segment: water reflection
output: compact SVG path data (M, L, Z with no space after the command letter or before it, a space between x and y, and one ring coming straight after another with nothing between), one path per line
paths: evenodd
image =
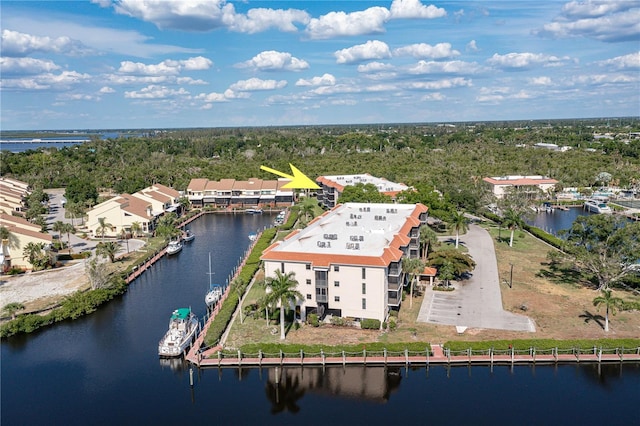
M382 403L388 402L392 393L398 390L402 379L401 367L382 367L352 366L347 368L335 367L326 368L316 367L292 367L272 368L268 370L267 380L265 389L267 397L271 404L271 414L286 412L297 413L300 409L298 401L308 393L318 395L342 398L364 400L371 402Z

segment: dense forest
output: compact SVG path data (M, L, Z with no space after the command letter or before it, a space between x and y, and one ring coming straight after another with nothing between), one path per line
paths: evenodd
M608 121L571 121L504 123L463 123L443 125L412 124L394 125L324 126L245 128L185 129L146 132L144 137L125 137L103 140L94 137L90 142L60 149L46 148L19 153L1 151L0 156L1 174L29 182L34 187L45 188L87 185L102 189L131 193L155 183L162 183L183 191L192 178L218 179L259 177L273 180L274 175L261 171L261 164L288 173L290 162L312 178L323 175L367 173L410 185L429 185L451 197L464 199L458 204L472 210L478 200L482 177L504 175L544 175L557 179L565 187L593 186L600 171L612 174L611 184L627 187L640 185L640 139L631 135L640 130L640 119L632 118L623 122L619 118L614 129ZM572 148L563 152L533 147L537 143L551 143ZM605 138L593 137L606 134Z

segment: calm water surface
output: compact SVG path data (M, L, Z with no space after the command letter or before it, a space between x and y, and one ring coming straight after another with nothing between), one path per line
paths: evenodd
M553 235L557 235L558 231L568 229L570 228L577 217L585 215L591 215L593 214L580 207L575 208L571 208L567 211L564 211L556 209L554 212L550 213L543 212L535 214L526 221L530 224L537 227Z
M635 404L640 393L640 364L602 366L588 365L496 367L418 368L326 368L291 368L278 371L279 385L275 383L276 369L218 369L194 370L194 388L189 387L189 368L180 362L161 362L157 355L157 343L166 330L170 313L176 307L191 306L199 316L205 313L204 296L208 288L208 254L211 252L214 281L223 283L249 244L247 236L271 222L273 216L266 215L207 216L189 225L197 236L178 256L163 259L131 285L125 296L83 319L67 323L30 335L1 341L1 425L47 425L182 424L186 422L223 425L284 425L294 421L310 425L350 423L355 425L402 424L486 424L498 422L525 424L559 423L604 424L637 423L638 413Z

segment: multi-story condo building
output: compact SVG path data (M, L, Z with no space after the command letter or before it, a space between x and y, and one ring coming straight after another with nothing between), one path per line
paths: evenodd
M298 290L304 297L296 302L296 310L303 322L309 313L315 312L359 319L367 318L385 321L391 309L399 309L402 301L402 291L406 281L402 268L403 257L417 258L420 252L419 242L420 226L426 223L429 208L421 204L392 204L346 203L337 206L314 220L305 228L291 234L285 239L270 246L262 255L266 277L273 277L277 269L284 273L294 272Z
M509 191L514 190L526 193L533 197L542 192L545 192L555 187L558 182L557 180L542 176L528 176L515 175L511 176L489 177L483 178L483 181L487 183L496 198L503 198Z
M212 181L202 178L190 180L187 190L187 196L192 205L199 207L207 206L222 207L288 206L294 201L294 194L292 189L284 188L286 184L292 182L288 179L266 180L251 178L246 181L240 181L233 179L223 179L219 181Z
M0 211L10 215L24 210L26 200L30 194L29 186L27 183L6 177L0 177Z
M318 201L328 208L332 208L338 203L338 199L346 186L356 185L360 183L365 184L372 184L376 186L379 192L390 196L395 202L395 197L402 191L409 189L405 184L391 182L383 178L375 177L368 174L357 174L354 175L319 176L316 181L321 188L318 192Z

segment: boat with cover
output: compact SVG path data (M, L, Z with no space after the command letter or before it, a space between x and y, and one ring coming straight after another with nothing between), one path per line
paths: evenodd
M176 254L181 251L183 247L180 241L178 240L173 240L171 241L170 241L167 247L166 251L168 255L172 255Z
M193 234L188 228L184 233L182 239L185 242L189 242L194 240L195 238L195 234Z
M601 214L608 214L612 213L612 210L603 200L590 199L584 202L584 208L591 212Z
M262 214L263 212L263 210L257 207L255 207L251 208L245 209L245 213L250 214Z
M221 285L214 285L211 278L213 274L211 271L211 258L209 253L209 272L208 274L210 278L209 281L209 290L205 296L205 302L208 308L213 307L222 297L223 292Z
M186 349L190 346L194 339L199 328L199 321L193 313L190 308L180 308L173 311L169 323L169 329L159 343L158 348L159 357L177 357L183 354Z

